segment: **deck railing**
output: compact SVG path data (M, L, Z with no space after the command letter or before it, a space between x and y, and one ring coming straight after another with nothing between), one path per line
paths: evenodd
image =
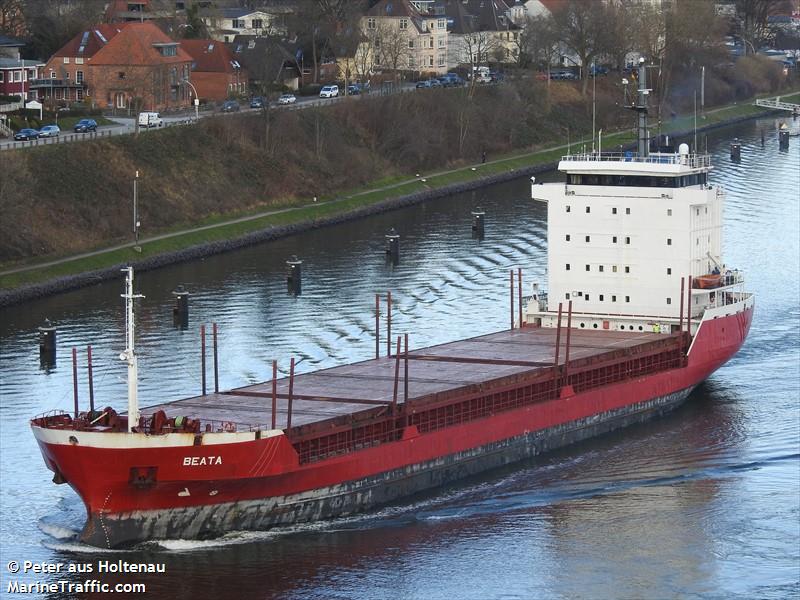
M654 153L644 157L630 151L628 152L601 152L581 153L562 156L561 160L567 162L614 162L660 164L673 164L686 166L694 168L711 167L711 155L703 154L676 154Z

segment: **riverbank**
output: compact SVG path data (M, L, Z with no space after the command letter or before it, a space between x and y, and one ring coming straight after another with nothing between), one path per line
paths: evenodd
M139 244L130 243L53 261L7 269L0 277L0 306L93 284L102 280L119 276L120 266L132 264L141 271L222 252L351 219L355 219L498 182L553 169L567 145L559 145L528 152L517 152L482 163L429 173L421 173L419 177L386 179L367 188L319 198L299 207L289 207L227 219L220 217L209 219L188 230L171 232L140 240ZM770 114L770 112L749 104L740 103L708 111L705 116L698 119L698 132ZM662 132L685 137L693 132L694 116L685 115L661 126ZM627 144L634 139L631 131L623 131L603 137L603 145L607 148ZM799 93L781 95L788 100L800 97ZM575 148L586 140L571 144Z

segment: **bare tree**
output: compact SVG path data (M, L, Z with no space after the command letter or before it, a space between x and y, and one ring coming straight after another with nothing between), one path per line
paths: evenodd
M376 51L377 61L379 65L397 72L400 68L404 61L402 59L409 53L409 39L406 32L390 25L386 23L381 23L377 26L375 35L373 39L373 46Z
M596 57L607 51L610 38L613 34L608 28L608 10L605 3L582 0L569 0L563 8L554 12L553 16L562 44L576 55L582 68L582 95L586 94L588 83L588 68L593 62Z
M12 37L21 37L26 33L25 20L23 14L23 0L0 0L0 34L6 35Z
M784 0L736 0L736 9L740 34L745 43L745 54L755 54L758 48L771 38L771 31L768 25L768 17L775 9L784 4Z

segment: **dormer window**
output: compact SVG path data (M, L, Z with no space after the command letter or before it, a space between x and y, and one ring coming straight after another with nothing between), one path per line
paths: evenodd
M168 57L177 56L177 43L154 43L153 46L158 51L160 55L164 57Z

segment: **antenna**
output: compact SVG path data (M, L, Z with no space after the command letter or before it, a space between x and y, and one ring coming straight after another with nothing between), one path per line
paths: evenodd
M694 95L694 143L693 150L696 154L698 152L697 141L697 92L695 88Z
M597 73L595 72L594 61L592 61L592 68L591 72L592 78L592 152L594 152L594 135L596 131L595 126L595 116L597 112Z
M122 296L126 302L125 324L126 328L126 348L118 357L128 365L128 433L133 432L133 428L138 426L139 420L138 395L138 370L137 357L134 350L135 334L134 300L145 296L133 292L134 271L132 267L127 267L121 270L126 273L125 292Z

